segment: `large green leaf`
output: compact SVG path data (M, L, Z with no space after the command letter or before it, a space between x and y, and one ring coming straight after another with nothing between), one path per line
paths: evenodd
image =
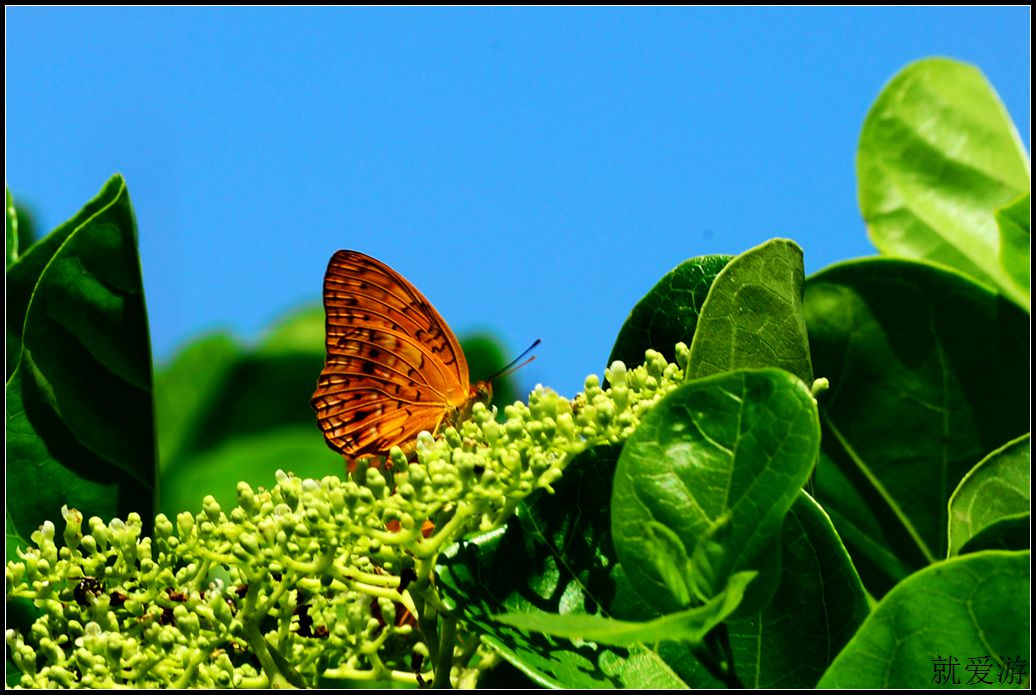
M737 256L718 273L704 302L693 339L686 379L693 379L740 368L777 367L793 373L809 385L812 381L809 347L801 306L804 277L802 250L793 242L783 239L774 239Z
M996 218L1000 233L1000 242L999 253L1000 263L1007 277L1015 284L1018 294L1027 297L1024 307L1029 308L1031 250L1030 231L1030 195L1027 193L1015 202L996 211Z
M824 456L816 470L817 499L829 511L850 550L869 590L878 595L910 572L944 556L947 545L947 501L961 479L986 453L1029 430L1028 315L960 274L929 264L891 259L871 259L836 265L810 278L805 291L805 309L815 373L830 380L830 390L820 396Z
M759 570L765 573L750 588L743 610L756 612L764 608L779 579L775 542L785 515L811 472L820 445L816 403L802 381L781 369L733 371L685 383L655 405L623 447L616 472L612 502L612 533L617 554L633 585L661 613L672 613L688 607L693 599L704 600L716 594L735 571ZM760 581L772 584L757 590Z
M656 284L634 307L621 328L608 360L608 365L619 359L629 367L643 363L646 349L655 349L671 362L675 360L674 346L679 342L691 344L703 305L715 277L732 257L723 255L695 257L685 261L662 277Z
M894 77L884 88L866 117L860 139L857 166L860 206L874 244L883 254L934 261L956 268L1028 308L1029 297L1004 270L1000 260L998 231L993 212L1030 190L1029 160L1015 127L992 87L976 67L948 59L935 58L914 62Z
M985 551L936 563L898 584L879 604L818 684L822 688L882 689L1027 686L1029 681L1030 552Z
M1030 505L1030 436L1026 434L998 449L982 460L967 474L951 497L949 503L949 556L958 554L963 546L984 529L1004 520L1021 515L1027 522Z
M540 685L551 687L715 687L719 684L698 663L686 646L670 642L625 648L601 647L533 634L496 622L494 616L505 612L604 616L632 620L648 620L658 617L633 590L616 561L609 528L609 504L618 446L597 448L580 455L567 465L564 477L554 484L554 494L538 493L528 498L504 529L464 542L444 559L439 571L441 591L460 609L463 618L482 635L482 640Z
M62 505L78 508L85 516L122 517L137 511L148 525L154 514L155 445L150 351L133 212L123 180L116 175L77 216L21 255L8 272L7 330L21 336L20 347L8 356L16 361L7 383L7 482L9 490L32 490L32 494L8 495L8 514L22 537L45 520L56 518Z
M760 614L729 624L729 637L738 677L747 688L812 688L856 631L869 612L868 601L862 584L829 518L806 492L800 491L783 524L781 536L782 575L778 590L769 606Z

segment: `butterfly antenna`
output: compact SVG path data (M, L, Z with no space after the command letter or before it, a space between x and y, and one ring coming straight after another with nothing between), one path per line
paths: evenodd
M541 343L541 339L536 339L532 344L517 357L490 378L485 381L492 382L507 375L528 364L534 361L536 356L532 356L528 359L520 364L515 365L527 355Z

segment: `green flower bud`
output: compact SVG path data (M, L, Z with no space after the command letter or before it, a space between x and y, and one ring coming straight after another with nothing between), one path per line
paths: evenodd
M110 664L116 667L118 667L126 650L126 644L118 633L113 632L108 634L108 638L106 648L107 656Z
M165 540L173 533L173 525L166 515L160 513L155 519L154 531L156 540L159 539Z
M235 556L242 560L247 562L259 554L259 541L258 537L251 533L242 533L238 538L238 545L234 550Z
M461 436L455 427L447 427L443 433L443 438L447 445L452 448L460 447L462 443Z
M177 525L178 533L181 539L185 539L189 537L194 529L195 521L194 516L189 512L182 512L177 515Z
M212 495L206 495L203 499L202 506L204 514L213 525L220 521L221 511L219 504Z
M23 562L9 562L6 569L7 587L7 591L8 595L12 593L14 586L22 583L25 573L26 567Z
M384 497L387 491L386 486L386 481L380 470L369 466L366 472L366 484L376 499Z
M251 487L247 482L242 481L237 484L236 490L237 496L237 501L241 508L253 515L257 510L257 506L254 493Z
M24 673L34 676L37 672L36 663L37 659L35 650L30 646L21 642L16 648L12 648L12 658L16 666Z
M61 514L64 519L66 524L63 536L66 546L73 550L78 547L83 535L82 530L83 517L82 513L75 509L70 509L64 504L61 509Z
M299 490L286 479L281 477L287 475L278 469L277 473L278 487L277 489L282 500L289 508L293 510L298 507L299 501Z
M51 521L47 520L35 531L31 533L30 538L37 546L42 547L48 543L52 543L55 535L55 526Z
M217 679L216 684L224 687L228 687L233 683L234 667L228 655L224 652L215 657L213 665L217 672L215 676Z
M108 528L99 517L93 516L88 521L88 525L90 530L90 534L97 543L99 548L106 550L109 542L110 534Z
M80 548L85 556L94 556L98 554L98 549L96 541L92 535L84 535L80 542Z
M185 635L189 638L196 638L199 633L200 627L200 622L198 616L188 611L187 607L181 604L177 606L173 609L174 621L177 628Z

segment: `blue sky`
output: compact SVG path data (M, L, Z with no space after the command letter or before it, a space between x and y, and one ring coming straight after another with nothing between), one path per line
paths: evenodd
M740 252L773 237L791 237L804 248L807 273L839 260L873 253L856 206L854 155L862 120L883 84L910 61L936 54L977 64L994 85L1030 146L1030 8L1009 8L134 8L6 8L6 183L46 231L72 215L116 172L124 173L136 211L153 347L160 363L198 332L223 328L251 341L286 311L319 300L323 271L334 250L353 247L388 262L421 289L458 333L490 328L515 355L539 336L544 342L522 378L572 396L588 373L601 373L615 336L634 303L668 270L693 255Z

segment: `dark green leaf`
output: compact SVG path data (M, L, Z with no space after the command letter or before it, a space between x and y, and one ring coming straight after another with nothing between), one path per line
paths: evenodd
M733 574L727 587L704 605L644 622L625 621L584 614L511 613L495 616L497 621L530 632L540 632L554 636L595 642L600 645L631 646L641 643L653 644L664 641L674 641L700 645L710 631L730 615L741 602L746 587L756 575L754 571Z
M504 612L583 613L635 620L648 620L658 617L630 587L615 559L609 528L609 503L618 446L587 451L568 464L563 478L554 484L555 494L538 493L527 499L504 529L462 544L439 568L441 590L463 610L463 618L483 635L482 639L539 684L551 687L641 687L682 687L686 684L714 688L718 683L700 666L687 647L669 642L651 648L636 646L626 649L575 645L568 640L528 634L494 621L491 616Z
M959 274L929 264L889 259L871 259L836 265L808 280L804 303L815 373L830 380L830 389L819 397L825 454L816 471L817 500L828 510L845 540L870 591L878 595L905 574L944 555L947 544L947 501L961 479L988 451L1029 430L1029 384L1018 375L1029 374L1027 314Z
M690 361L686 376L688 380L742 368L778 367L794 374L808 384L813 382L806 328L802 316L803 269L802 250L790 240L774 239L735 257L716 276L702 309L691 346Z
M1026 299L1024 306L1029 310L1030 276L1030 194L1026 194L1013 203L996 211L996 218L1000 233L999 257L1001 266L1006 276L1016 285L1018 294Z
M711 586L704 590L713 596L735 571L759 569L771 585L765 591L750 587L743 611L760 611L776 587L778 560L775 541L784 517L811 472L820 445L816 405L807 387L797 378L779 369L729 372L685 383L654 406L625 444L617 467L612 502L612 533L619 558L633 585L661 613L672 613L688 607L672 591L656 559L670 554L657 543L658 534L647 533L652 524L671 530L689 556L718 524L730 524L720 557L711 557Z
M872 594L882 595L897 582L911 574L915 567L922 566L928 562L917 545L905 538L897 519L893 515L880 516L873 511L882 507L883 501L879 490L874 489L863 472L856 468L848 453L822 439L822 444L837 460L822 450L817 464L813 490L828 501L825 509L846 546L850 549L854 565ZM825 428L822 420L823 437L834 437L833 433Z
M812 688L863 621L869 611L867 597L861 582L829 518L807 493L800 492L783 524L781 537L782 575L778 590L769 606L760 614L729 624L729 633L737 674L747 688Z
M507 661L501 661L493 667L480 673L475 687L479 689L508 689L512 690L519 689L526 690L538 687L527 675Z
M646 349L655 349L671 362L675 360L674 344L683 342L689 346L693 338L703 304L715 277L732 257L723 255L694 257L682 263L664 276L635 306L621 328L608 360L608 365L619 359L631 367L644 363Z
M1026 550L1031 548L1031 521L1029 512L1002 518L985 527L969 539L960 549L958 554L962 555L983 550Z
M958 269L1027 307L1028 297L1002 269L994 211L1030 191L1029 161L1015 127L992 87L976 67L948 59L934 58L911 63L885 86L866 118L861 135L857 163L860 206L874 244L883 254L938 262Z
M1029 552L984 551L939 562L903 580L883 599L817 685L822 688L897 689L981 685L978 679L987 674L987 688L1028 684L1030 568ZM998 683L998 676L1006 675L1005 660L1024 659L1024 669L1018 682ZM954 658L959 664L953 672L938 666ZM936 679L940 675L951 676L949 683ZM974 666L983 663L990 665L988 671Z
M481 633L483 641L535 682L546 687L625 687L636 688L685 687L684 683L668 668L658 653L639 645L628 648L598 647L588 644L577 645L566 639L548 637L507 626L494 620L494 614L523 606L527 609L556 610L566 597L553 589L564 589L562 585L550 585L560 579L572 581L570 577L553 573L535 573L538 585L522 586L522 580L531 578L519 566L494 560L505 560L517 552L527 557L529 552L513 545L524 540L513 536L505 539L503 530L462 545L452 557L446 558L446 568L440 574L444 594L458 602L466 622ZM518 581L510 581L503 573L509 570L518 575ZM576 608L581 604L577 595Z
M998 449L982 460L967 474L951 497L949 503L949 556L957 554L964 545L986 527L1009 517L1028 513L1030 506L1029 496L1030 478L1030 438L1027 434Z
M12 490L32 490L32 494L10 496L7 508L17 528L25 532L58 515L63 503L76 508L86 516L125 517L131 512L139 512L147 528L153 516L155 461L155 445L150 352L133 213L123 180L114 176L80 214L23 254L8 273L8 330L19 330L23 345L7 384L7 482Z
M121 176L115 176L107 182L98 195L90 201L72 218L58 227L37 243L27 249L19 242L19 261L9 268L7 273L6 322L9 336L21 337L28 307L41 273L70 235L112 204L113 200L126 188ZM7 378L13 373L19 353L8 348ZM19 232L25 226L24 221L19 218Z

